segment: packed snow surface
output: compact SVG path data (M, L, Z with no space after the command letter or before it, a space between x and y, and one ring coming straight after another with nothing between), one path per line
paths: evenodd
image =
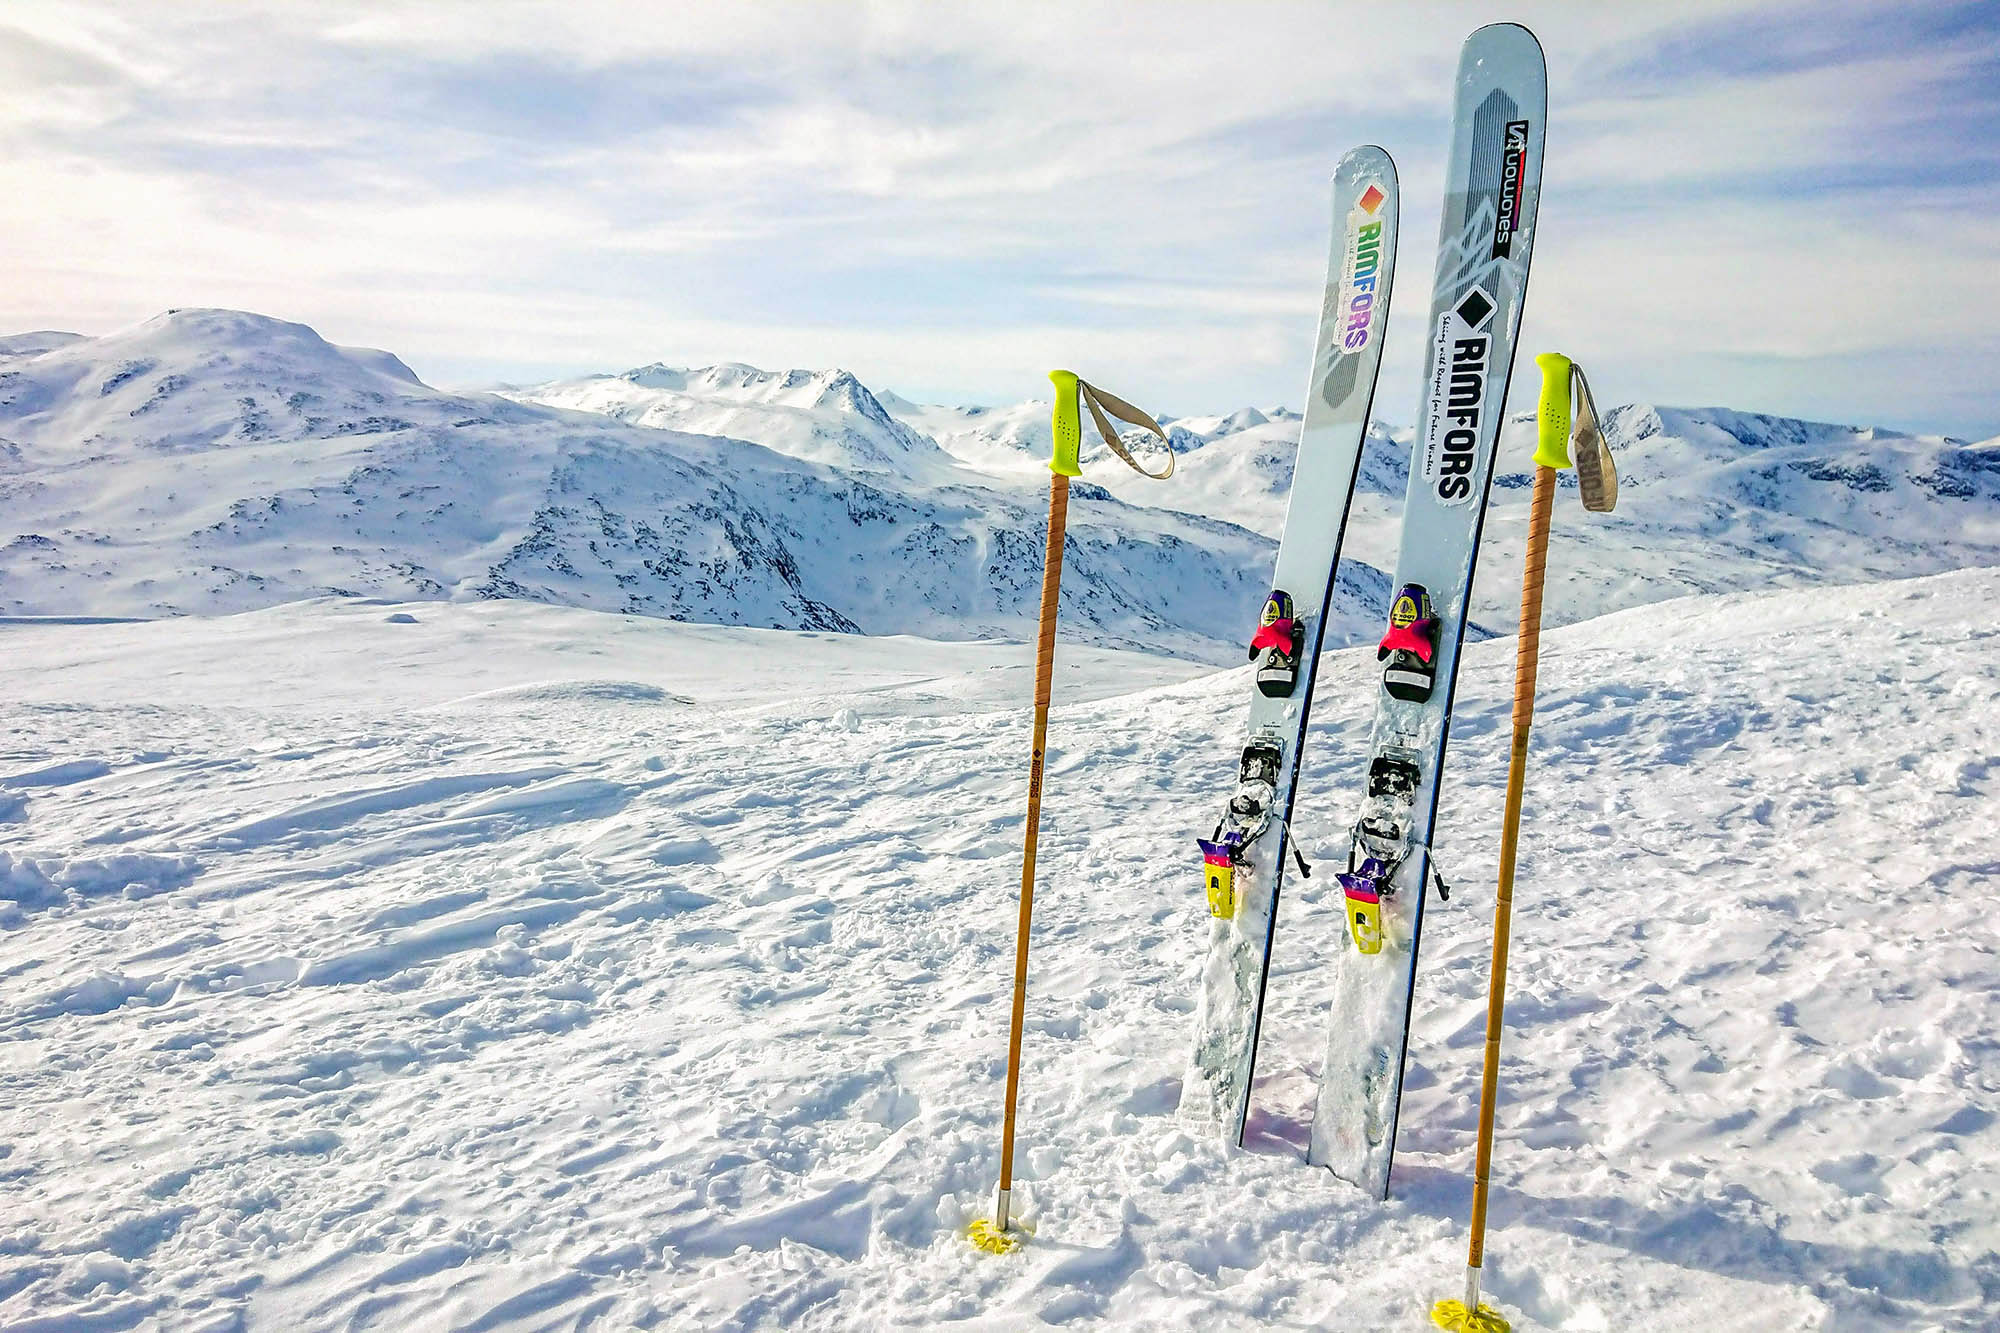
M1458 893L1428 911L1400 1156L1386 1206L1301 1161L1327 1015L1317 978L1344 938L1338 891L1324 870L1283 902L1249 1150L1223 1149L1173 1119L1205 920L1192 841L1228 791L1248 678L1154 655L1064 647L1051 739L1022 1101L1019 1196L1035 1235L1015 1256L985 1257L961 1238L995 1185L1032 668L1026 648L693 625L520 602L342 602L136 624L0 625L0 1059L0 1323L10 1330L1420 1328L1462 1275L1513 642L1468 647L1437 851ZM2000 800L1999 570L1869 586L1675 601L1550 633L1530 775L1487 1270L1489 1292L1520 1330L1992 1329L2000 1297L2000 925L1993 901ZM1376 667L1366 648L1324 662L1297 826L1324 866L1355 801Z

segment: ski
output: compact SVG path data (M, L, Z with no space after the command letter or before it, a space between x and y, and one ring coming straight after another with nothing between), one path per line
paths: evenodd
M1310 1142L1309 1160L1385 1198L1394 1148L1432 838L1462 635L1528 277L1543 155L1547 81L1541 47L1529 30L1509 23L1478 28L1465 42L1458 70L1452 144L1431 309L1423 404L1411 453L1409 483L1388 629L1377 650L1383 669L1364 795L1352 829L1347 871L1339 877L1348 917L1344 945L1333 958L1331 1029Z
M1332 183L1333 232L1328 275L1291 490L1270 596L1248 650L1255 668L1247 740L1236 764L1237 787L1211 837L1200 841L1210 927L1196 1016L1196 1036L1182 1091L1181 1115L1211 1125L1238 1145L1242 1142L1292 806L1314 677L1335 583L1336 559L1348 514L1373 398L1388 311L1397 233L1398 193L1394 163L1383 149L1366 145L1350 151L1337 166Z

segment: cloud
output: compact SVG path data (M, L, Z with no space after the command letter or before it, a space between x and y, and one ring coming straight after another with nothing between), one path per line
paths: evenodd
M153 3L23 6L0 11L0 229L12 266L0 326L109 329L173 304L237 304L312 323L343 341L392 346L433 379L518 380L656 359L842 365L908 394L999 400L1034 393L1047 366L1068 359L1161 411L1300 401L1326 257L1325 178L1347 146L1380 141L1399 158L1406 208L1381 410L1412 415L1456 46L1486 7L1114 4L1049 6L572 3L236 4L216 15ZM1534 284L1524 334L1531 350L1555 341L1594 367L1608 397L1706 402L1987 435L2000 432L1999 343L1985 314L2000 301L2000 25L1990 6L1698 5L1692 7L1525 5L1550 54L1552 123Z

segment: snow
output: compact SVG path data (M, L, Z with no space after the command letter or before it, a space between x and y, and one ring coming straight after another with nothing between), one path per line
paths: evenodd
M1430 912L1393 1200L1382 1206L1301 1162L1326 1001L1316 981L1343 928L1324 875L1284 903L1250 1150L1225 1151L1172 1119L1204 922L1192 836L1226 786L1245 672L1065 643L1054 723L1023 1082L1020 1198L1036 1235L1015 1257L983 1257L958 1236L995 1184L1031 665L1025 647L686 624L518 601L367 603L347 598L140 624L0 625L0 816L10 836L0 858L0 1158L12 1179L0 1226L0 1322L11 1328L1259 1328L1411 1329L1460 1286L1513 643L1468 646L1438 853L1459 893ZM1840 589L1682 598L1548 634L1525 829L1486 1285L1519 1329L1982 1329L2000 1300L2000 927L1991 909L2000 687L1992 666L2000 570ZM1372 652L1327 656L1298 818L1308 856L1334 858L1368 724Z

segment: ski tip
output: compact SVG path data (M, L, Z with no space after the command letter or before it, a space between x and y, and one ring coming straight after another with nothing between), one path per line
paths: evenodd
M1474 30L1466 39L1463 49L1465 58L1470 59L1476 54L1483 56L1494 53L1495 49L1503 51L1510 47L1523 52L1532 51L1535 60L1539 65L1545 61L1543 49L1535 33L1524 25L1512 22L1501 22L1486 25Z
M1365 144L1350 149L1343 155L1329 179L1329 184L1337 217L1344 214L1343 201L1360 192L1362 205L1370 215L1392 218L1399 206L1399 178L1393 157L1379 145ZM1385 206L1387 210L1383 215L1376 212ZM1389 243L1393 247L1393 227Z
M1345 166L1367 162L1387 170L1392 173L1395 169L1393 157L1386 149L1378 145L1370 143L1356 146L1347 151L1342 157L1340 165Z
M1482 39L1490 40L1502 38L1522 38L1531 43L1539 50L1541 45L1534 32L1522 23L1506 21L1483 25L1472 32L1466 40L1468 45Z

